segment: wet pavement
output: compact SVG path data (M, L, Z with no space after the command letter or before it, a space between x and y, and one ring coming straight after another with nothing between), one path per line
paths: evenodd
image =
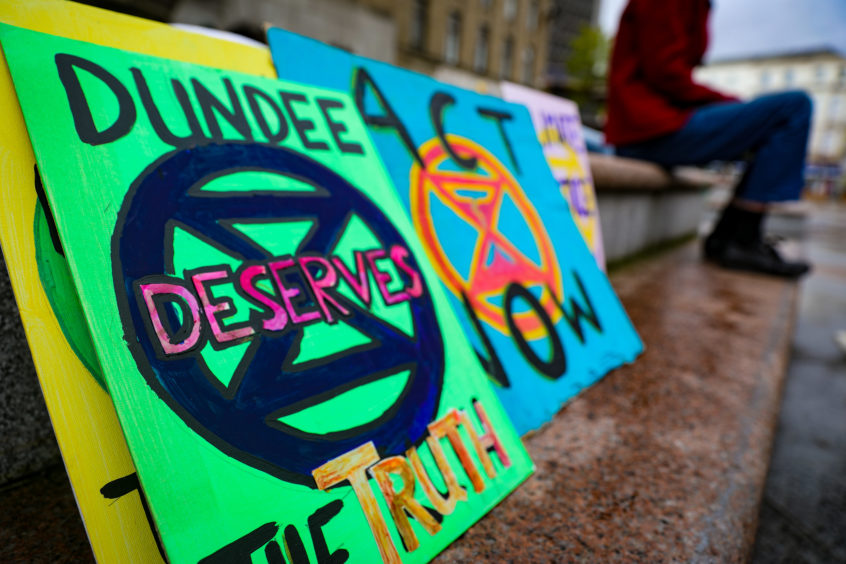
M846 206L827 206L814 209L810 218L803 252L814 264L814 271L801 284L798 318L776 441L762 505L753 562L757 564L783 563L846 563L846 352L835 343L835 332L846 329Z
M94 563L94 559L64 466L60 463L12 482L0 486L0 563Z

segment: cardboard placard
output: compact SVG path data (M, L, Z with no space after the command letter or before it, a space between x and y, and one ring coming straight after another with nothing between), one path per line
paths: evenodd
M581 122L576 104L566 99L513 83L503 81L499 87L504 100L524 105L528 110L551 171L569 205L572 217L600 268L606 268L599 213Z
M296 561L348 557L353 561L427 561L530 474L530 462L455 319L408 220L349 97L341 93L139 55L4 26L0 36L71 271L109 390L170 562L235 561L256 552L280 562L285 551Z
M464 329L484 364L508 413L521 434L547 423L565 401L616 367L633 360L642 350L641 342L610 285L582 240L548 167L526 108L441 83L429 77L365 58L280 29L271 29L267 35L279 77L350 91L429 256L447 290Z
M35 190L38 180L33 152L5 60L0 56L0 110L5 128L0 140L0 199L3 203L0 218L0 242L51 420L94 554L100 562L162 561L144 506L144 499L112 403L108 396L60 243L54 240L51 225ZM268 76L275 76L267 51L173 29L167 25L68 2L53 0L30 0L26 2L11 2L0 5L0 22L113 46Z

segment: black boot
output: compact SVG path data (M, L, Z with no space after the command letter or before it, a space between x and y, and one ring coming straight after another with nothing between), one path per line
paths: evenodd
M808 263L801 261L786 261L772 245L763 240L761 228L765 213L752 211L729 204L724 210L712 233L706 238L703 248L705 258L727 268L752 271L784 277L799 277L811 269Z
M704 241L704 256L709 259L716 259L729 243L740 242L745 244L761 240L761 226L763 219L763 212L755 212L729 204L724 209L711 234Z

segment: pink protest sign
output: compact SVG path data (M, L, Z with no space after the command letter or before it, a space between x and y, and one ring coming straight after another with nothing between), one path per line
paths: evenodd
M535 130L542 145L547 162L568 203L574 220L599 266L604 269L605 262L598 206L595 195L580 118L576 104L563 98L504 81L500 86L503 99L526 106L530 112Z

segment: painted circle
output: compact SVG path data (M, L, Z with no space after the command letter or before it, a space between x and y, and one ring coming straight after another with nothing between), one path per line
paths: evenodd
M81 304L66 260L50 233L49 219L39 200L34 211L34 220L33 239L37 269L42 288L46 296L60 328L69 346L84 367L105 392L107 389L92 342Z
M475 171L443 170L450 157L436 137L418 148L425 168L414 165L410 174L411 217L435 270L448 288L457 296L466 295L478 316L501 333L508 334L505 308L490 299L503 296L509 284L518 283L526 287L541 285L540 302L554 324L562 317L550 291L554 292L558 300L563 300L562 276L553 246L538 214L518 183L503 164L485 148L470 140L456 135L449 135L448 140L457 152L464 156L477 158L478 165ZM446 238L452 231L449 225L437 225L431 210L431 198L436 198L459 218L478 231L470 273L460 273L443 248L440 232ZM514 204L529 230L540 259L540 264L535 264L498 229L499 211L506 197ZM535 340L547 335L542 322L531 310L514 313L515 322L526 339ZM505 250L516 262L508 264L504 260L490 265L485 264L492 246ZM458 191L466 189L484 192L481 198L464 198Z
M317 226L298 252L328 255L352 212L364 221L385 249L397 243L407 248L400 233L378 207L349 182L325 166L291 149L252 144L229 143L208 145L172 152L152 164L137 178L124 200L112 241L115 288L127 339L137 365L151 387L187 424L222 451L247 464L288 481L315 487L311 472L320 465L371 440L383 456L397 455L421 441L437 411L444 374L444 348L435 311L425 280L422 296L409 301L415 336L407 336L348 300L354 314L344 321L381 343L378 347L327 359L325 363L309 361L303 369L285 360L302 335L302 329L255 336L250 348L253 355L234 394L226 398L210 381L197 354L171 359L158 359L134 293L134 284L145 276L168 272L168 224L175 219L249 260L267 260L268 252L237 238L220 226L221 219L315 218ZM339 389L352 389L371 381L374 374L409 369L408 382L394 405L373 422L346 431L316 436L271 424L268 416L291 405L327 398ZM241 171L263 171L286 175L315 186L324 196L268 191L214 193L195 190L207 180ZM409 256L408 265L420 272L414 256Z

